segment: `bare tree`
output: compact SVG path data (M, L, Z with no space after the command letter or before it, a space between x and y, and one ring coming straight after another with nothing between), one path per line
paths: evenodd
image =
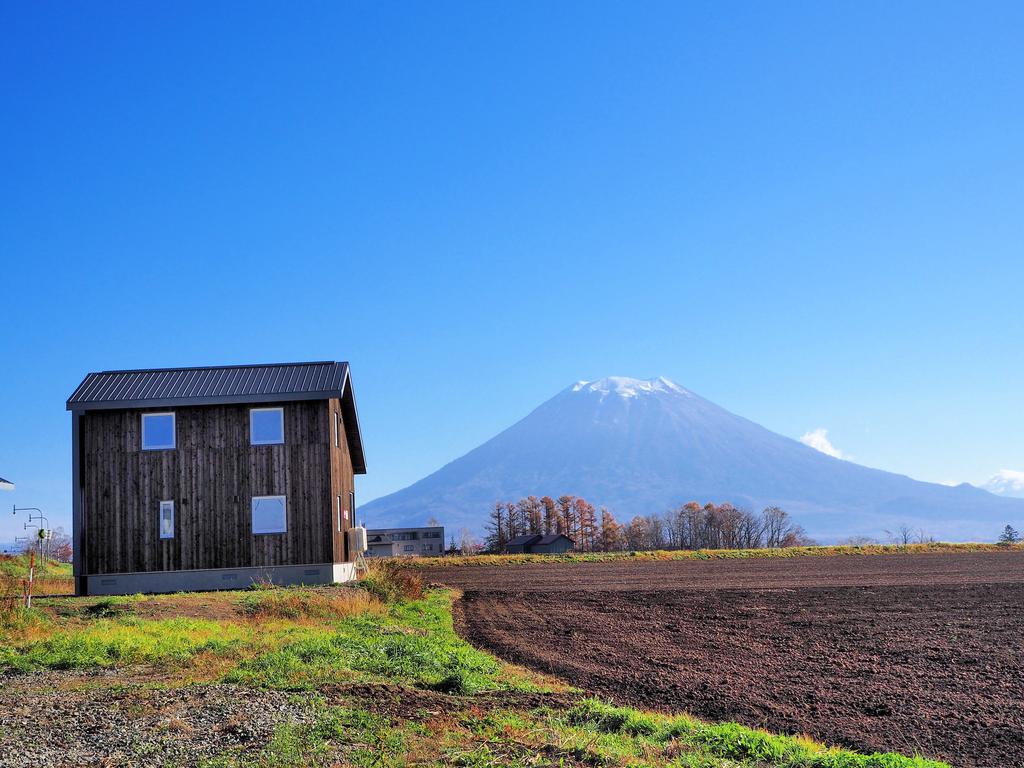
M459 536L458 549L464 555L472 555L476 554L481 550L482 546L473 534L470 529L464 527L459 530Z
M908 524L901 524L895 532L887 530L884 531L891 544L908 545L913 541L914 535L913 529Z
M840 545L849 546L866 546L879 544L878 540L868 536L860 535L856 535L845 538L839 542Z
M506 543L511 538L505 503L496 502L489 516L489 520L486 526L487 534L485 541L485 546L488 551L497 553L503 551Z

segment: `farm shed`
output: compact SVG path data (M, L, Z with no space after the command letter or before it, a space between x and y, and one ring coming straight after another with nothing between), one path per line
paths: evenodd
M354 557L347 533L354 523L355 501L354 475L366 472L353 388L347 362L329 362L90 372L66 402L72 414L74 575L78 594L118 594L245 587L256 581L317 584L354 579Z
M505 552L511 554L523 554L527 553L540 554L560 554L570 551L574 545L574 541L563 534L551 534L547 535L537 534L529 534L512 538L505 544Z

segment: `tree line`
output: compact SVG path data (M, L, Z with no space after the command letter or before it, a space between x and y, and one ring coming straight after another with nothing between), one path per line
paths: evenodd
M529 496L516 502L496 502L489 514L485 547L489 552L502 552L509 539L528 534L563 534L574 540L576 551L606 551L672 549L742 549L787 547L814 544L785 511L778 507L767 507L759 515L730 505L690 502L665 513L634 517L627 523L620 523L609 509L602 506L599 510L580 496L563 495L557 498Z

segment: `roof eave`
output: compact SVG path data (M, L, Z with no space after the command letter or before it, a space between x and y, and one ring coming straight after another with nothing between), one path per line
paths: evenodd
M237 404L316 400L323 400L343 397L343 390L331 390L319 392L299 392L210 396L202 397L160 398L149 399L84 402L67 401L65 410L79 412L95 410L131 410L158 407L171 407L201 405Z

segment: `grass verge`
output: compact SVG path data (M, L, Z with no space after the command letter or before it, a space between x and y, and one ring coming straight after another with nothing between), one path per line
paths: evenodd
M1006 545L983 543L939 543L898 545L824 546L807 546L770 549L668 550L607 552L573 552L561 555L536 554L452 556L408 558L408 565L413 568L476 566L508 566L539 563L570 563L636 561L684 561L835 556L867 556L872 555L989 552L1024 551L1024 544Z
M357 707L316 705L317 714L311 723L283 725L268 744L257 752L226 754L202 764L203 768L323 768L340 765L364 768L398 768L409 765L436 767L463 766L478 768L527 768L538 766L662 766L680 768L948 768L947 764L923 758L879 753L867 755L821 746L807 739L779 736L729 723L712 725L681 716L656 715L613 706L594 699L585 699L568 709L455 707L443 713L422 711L420 718L394 718Z

